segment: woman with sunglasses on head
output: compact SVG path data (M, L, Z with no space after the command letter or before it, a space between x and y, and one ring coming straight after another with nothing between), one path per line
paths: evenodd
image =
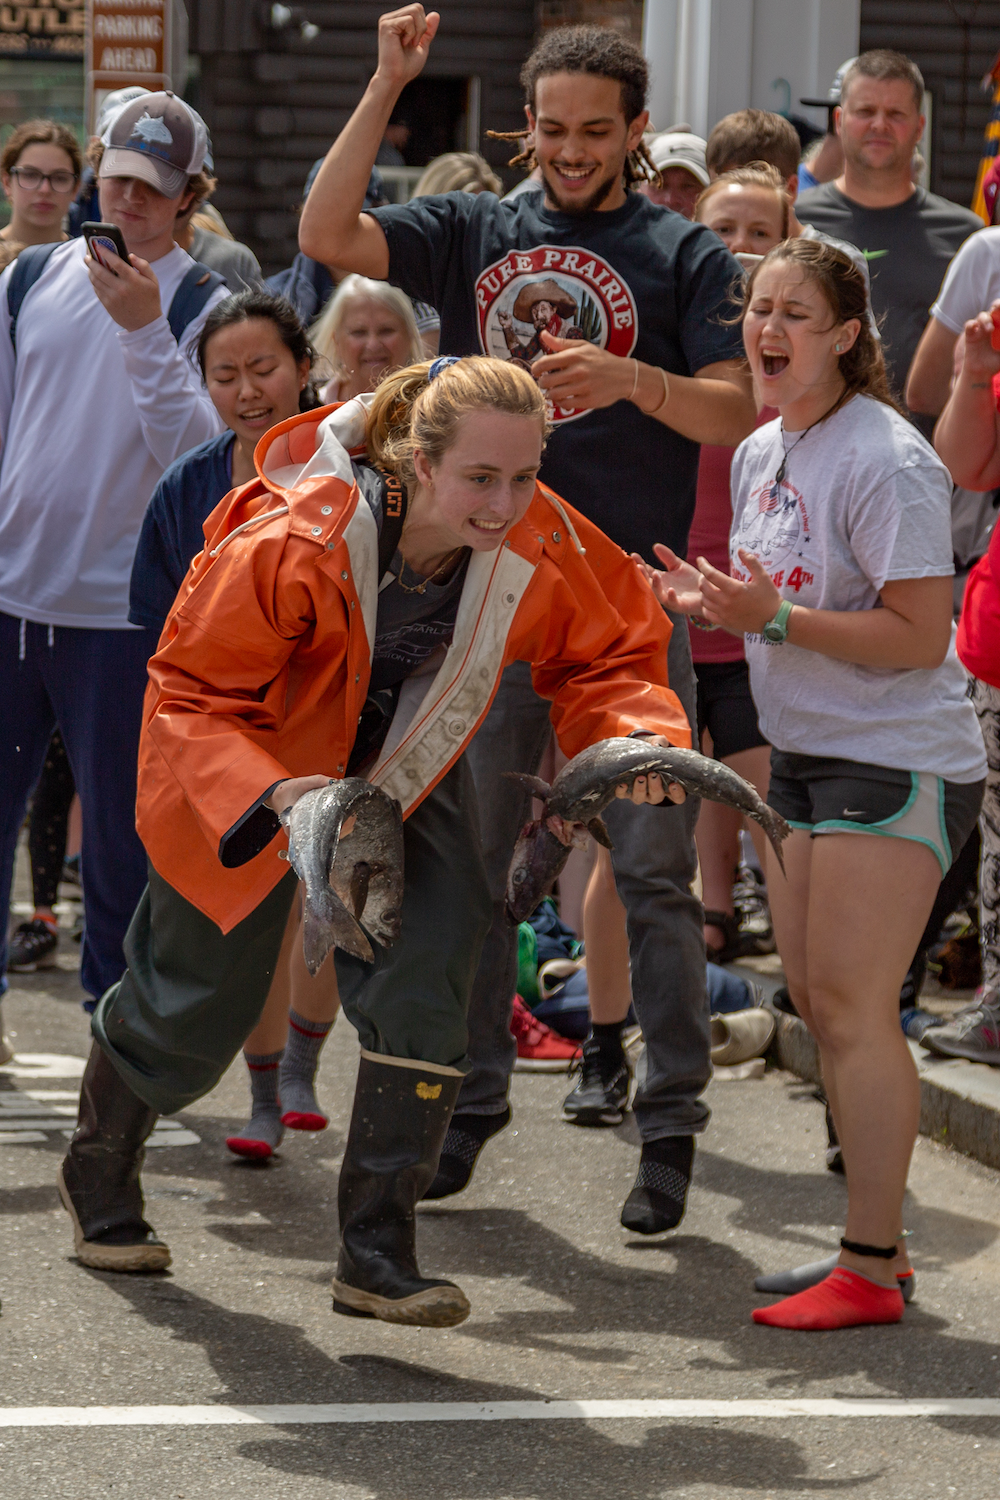
M774 247L750 275L743 298L743 338L759 399L780 414L739 445L732 467L733 519L729 574L700 557L693 566L658 546L665 573L648 572L661 603L743 636L762 732L774 748L768 802L793 825L784 853L787 880L768 853L768 885L777 943L792 1000L820 1047L824 1084L843 1149L848 1191L847 1223L839 1257L799 1270L800 1291L752 1315L758 1324L814 1330L900 1321L912 1276L903 1235L903 1198L920 1116L920 1083L899 1022L899 990L941 882L977 821L987 767L981 734L952 642L951 477L938 457L898 409L889 391L881 349L870 331L864 277L852 259L830 245L800 238Z
M66 126L42 118L19 125L7 140L0 155L0 181L11 208L11 220L0 232L0 269L9 264L26 245L60 242L68 238L62 227L78 186L82 164L81 150L75 136Z

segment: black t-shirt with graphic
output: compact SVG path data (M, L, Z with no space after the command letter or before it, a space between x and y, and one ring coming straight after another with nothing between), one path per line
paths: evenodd
M424 664L441 645L450 646L468 568L469 551L460 559L446 582L439 584L412 572L397 549L389 570L396 581L380 587L375 638L372 650L371 693L397 686Z
M860 248L870 269L872 307L881 329L887 370L895 394L902 399L909 368L951 259L970 234L983 227L982 220L971 211L918 187L904 203L887 208L868 208L847 197L831 182L806 191L796 201L796 215L804 222Z
M687 377L710 365L744 355L739 327L733 324L733 290L742 275L738 264L714 233L634 193L616 210L573 216L545 208L542 193L529 193L501 203L494 195L455 192L373 210L385 233L390 253L389 281L438 308L441 318L440 351L454 354L487 353L529 364L543 351L539 337L543 328L562 338L585 338L619 356L629 356ZM694 507L699 447L622 399L606 409L582 412L558 408L540 477L627 551L636 550L653 562L652 544L660 540L683 555Z

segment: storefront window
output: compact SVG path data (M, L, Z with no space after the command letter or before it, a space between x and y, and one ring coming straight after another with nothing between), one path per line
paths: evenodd
M67 125L75 132L83 145L85 141L83 116L84 84L82 60L0 59L0 146L7 139L16 125L33 118L47 118ZM10 211L9 205L0 193L0 227L9 223Z

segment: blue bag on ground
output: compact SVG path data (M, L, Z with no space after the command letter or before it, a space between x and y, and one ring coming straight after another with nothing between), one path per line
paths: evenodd
M752 1008L754 1004L754 996L747 981L719 966L708 961L707 966L707 987L711 1014L728 1014Z
M534 1015L561 1035L570 1040L582 1040L587 1036L590 1025L589 993L586 970L578 970L557 987L548 999L541 1000L533 1009Z
M575 932L562 922L550 898L546 898L528 920L536 936L538 967L553 959L576 958L580 952L582 945Z

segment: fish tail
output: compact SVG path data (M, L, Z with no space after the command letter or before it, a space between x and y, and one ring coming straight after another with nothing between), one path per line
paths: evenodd
M311 903L307 901L305 905L303 929L303 953L307 968L311 976L315 977L330 951L335 945L333 932L330 923L315 911Z
M513 782L528 792L544 801L548 798L551 792L550 785L538 777L521 773L509 772L503 774L504 778Z
M328 901L324 899L322 911L306 898L303 931L303 951L306 964L312 977L316 975L327 955L335 947L365 962L373 962L373 951L360 925L331 890Z
M755 819L764 830L773 849L783 875L787 875L781 846L784 840L791 832L790 826L783 817L765 804L761 813L757 815Z

